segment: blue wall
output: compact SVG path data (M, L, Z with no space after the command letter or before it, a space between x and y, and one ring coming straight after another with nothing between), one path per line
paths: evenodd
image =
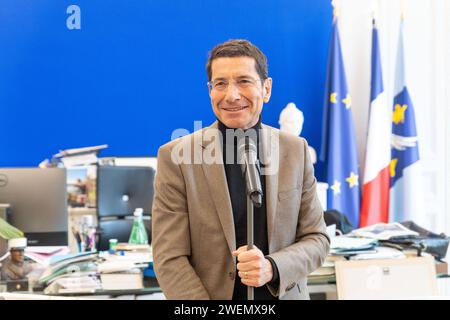
M0 4L0 166L34 166L60 149L79 147L107 143L110 147L101 155L155 155L159 146L169 140L173 129L186 128L192 132L194 119L203 121L204 126L209 125L215 118L210 106L206 82L205 64L208 52L215 44L233 38L247 38L261 48L269 60L269 74L274 80L272 99L263 110L263 122L278 127L279 112L292 100L305 114L305 124L302 134L319 153L320 146L323 97L327 54L332 12L330 0L238 0L197 1L177 0L107 0L2 0ZM81 30L69 30L66 25L67 7L76 3L81 9Z

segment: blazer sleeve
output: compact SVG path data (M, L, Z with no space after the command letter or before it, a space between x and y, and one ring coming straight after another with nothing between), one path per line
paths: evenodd
M210 299L209 295L189 261L190 251L190 235L186 187L180 165L173 162L171 158L171 143L160 148L158 152L158 167L154 186L155 190L152 211L152 246L155 272L160 286L167 299Z
M322 208L316 192L316 180L314 174L314 169L310 157L307 143L305 139L302 139L303 159L303 172L300 172L301 182L301 201L297 226L295 243L269 255L275 262L277 266L279 274L280 284L278 288L269 287L270 292L275 296L281 297L303 279L304 282L308 275L322 265L329 251L330 241L326 231L326 226L324 221Z

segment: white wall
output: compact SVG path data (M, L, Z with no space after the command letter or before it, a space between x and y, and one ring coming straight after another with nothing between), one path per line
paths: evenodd
M448 124L450 117L450 100L448 94L450 87L450 0L337 0L336 5L339 12L339 23L344 59L352 102L362 176L364 167L364 156L366 140L370 89L370 71L372 16L374 11L377 18L383 69L384 85L389 101L392 101L395 70L395 63L399 26L402 7L404 14L404 34L406 81L414 105L419 142L419 150L422 161L422 198L417 200L417 204L423 208L423 219L417 223L436 232L444 232L450 235L450 201L445 199L450 198L450 129Z

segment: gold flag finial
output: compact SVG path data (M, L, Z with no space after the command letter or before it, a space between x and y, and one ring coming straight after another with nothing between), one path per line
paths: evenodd
M333 8L333 21L335 21L338 17L339 14L338 9L336 4L336 0L332 0L331 3L331 4Z
M400 18L403 23L404 20L405 4L404 0L401 0L400 3Z

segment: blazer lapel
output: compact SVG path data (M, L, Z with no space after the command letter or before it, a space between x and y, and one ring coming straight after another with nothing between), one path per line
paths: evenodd
M205 141L201 138L202 168L209 187L211 196L215 205L230 251L230 252L236 250L236 245L234 225L231 203L223 162L222 149L218 127L218 123L217 121L203 131L203 135L209 139L213 137L213 139ZM211 152L213 149L215 153L214 158L221 161L214 161L212 164L211 161L205 161L205 159L211 160ZM205 135L206 130L210 130L214 130L209 132Z

